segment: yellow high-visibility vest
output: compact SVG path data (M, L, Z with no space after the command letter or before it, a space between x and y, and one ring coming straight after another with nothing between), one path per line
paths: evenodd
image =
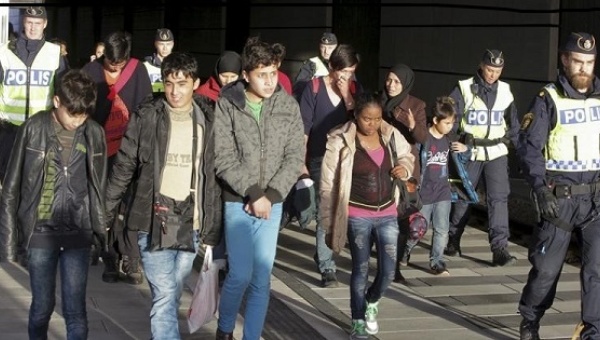
M547 84L545 89L554 102L557 116L556 125L549 134L547 144L545 149L546 169L554 171L575 172L600 170L600 99L593 98L583 99L573 99L560 96L554 84Z
M4 73L4 79L0 87L0 118L11 122L16 125L22 124L26 118L40 111L49 109L53 107L52 98L54 94L54 80L56 71L59 67L60 61L60 47L54 43L45 42L29 68L9 49L7 44L0 47L0 60ZM28 98L29 100L29 110L25 112ZM27 95L29 90L29 99Z
M503 137L506 132L507 125L504 119L504 113L514 100L509 84L498 80L497 96L494 105L491 109L486 106L485 102L471 91L471 86L474 82L474 77L465 80L459 81L459 86L465 103L464 110L460 124L461 131L471 134L474 138L481 139L498 139ZM482 161L487 161L495 159L508 154L508 149L504 143L499 142L495 145L487 146L476 146L473 151L471 160Z

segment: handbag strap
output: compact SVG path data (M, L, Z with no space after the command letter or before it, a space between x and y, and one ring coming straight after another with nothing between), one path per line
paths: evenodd
M113 101L116 96L130 79L138 63L138 59L134 58L130 58L129 62L127 64L122 71L116 83L111 88L107 97L108 100Z

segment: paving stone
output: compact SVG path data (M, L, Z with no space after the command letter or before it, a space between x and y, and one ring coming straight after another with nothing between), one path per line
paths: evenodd
M443 296L450 296L457 295L457 293L462 293L459 295L471 295L492 294L510 294L515 293L515 291L503 285L495 284L486 284L484 285L470 286L467 288L461 290L456 287L452 286L419 287L414 287L414 290L421 295L426 297Z

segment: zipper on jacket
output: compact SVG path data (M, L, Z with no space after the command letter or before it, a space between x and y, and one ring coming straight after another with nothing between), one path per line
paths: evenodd
M27 66L26 81L26 94L25 113L25 120L29 117L30 97L30 77L31 67L29 66Z
M378 186L377 190L378 192L378 196L377 211L378 213L381 209L381 202L382 178L382 169L380 165L378 168Z
M485 139L489 138L490 133L491 129L492 117L492 109L488 109L488 121L486 133L484 137Z

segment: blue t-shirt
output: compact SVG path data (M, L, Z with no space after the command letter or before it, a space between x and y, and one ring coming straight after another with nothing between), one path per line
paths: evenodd
M422 169L423 175L420 192L421 199L423 204L431 204L443 201L451 201L451 191L448 179L448 159L450 156L450 140L445 136L439 139L428 133L428 139L427 143L428 147L427 154L427 158L424 169Z

